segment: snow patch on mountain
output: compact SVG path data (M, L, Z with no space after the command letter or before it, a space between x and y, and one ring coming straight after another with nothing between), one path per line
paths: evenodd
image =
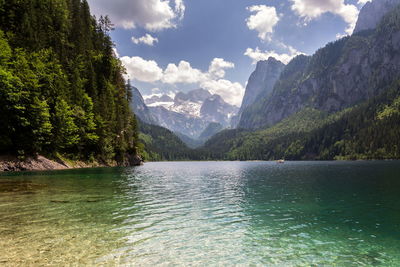
M200 112L202 105L202 103L200 102L195 102L185 101L183 102L177 103L173 103L173 105L169 106L168 110L173 111L179 113L188 115L193 117L197 117L200 118Z

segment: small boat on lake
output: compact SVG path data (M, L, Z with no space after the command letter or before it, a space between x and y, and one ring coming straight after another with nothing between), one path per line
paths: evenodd
M283 159L279 159L281 160L277 160L277 163L281 164L285 163L285 160Z

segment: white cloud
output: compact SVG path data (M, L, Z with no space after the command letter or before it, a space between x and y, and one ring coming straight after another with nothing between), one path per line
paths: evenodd
M128 78L133 79L144 82L153 82L157 81L161 79L163 75L163 71L162 70L155 61L151 60L146 60L140 57L129 57L125 56L125 57L120 58L121 62L122 62L126 69Z
M345 4L344 0L290 0L293 2L292 9L301 17L309 21L315 19L319 17L323 14L328 12L334 14L341 16L348 25L346 31L347 35L352 33L356 24L359 12L358 8L354 5L350 4ZM367 0L360 0L363 2Z
M245 90L243 86L237 82L232 82L223 78L225 77L225 69L234 68L234 63L226 61L221 58L214 58L211 62L207 72L203 72L200 70L192 67L190 63L186 61L180 61L178 65L170 63L163 72L156 62L151 60L146 60L139 57L122 57L121 60L128 73L127 78L135 79L139 81L152 83L157 82L170 85L181 84L196 84L214 94L218 94L227 102L234 105L240 106ZM161 93L157 87L152 90L152 95L158 95ZM175 93L171 92L167 94L174 98Z
M228 80L223 79L215 80L210 79L203 81L200 85L201 87L208 90L213 94L217 94L221 96L225 101L233 105L240 106L244 95L245 90L243 86L239 83L238 82L234 82L234 83Z
M358 4L363 5L367 3L367 2L371 2L373 0L358 0Z
M180 14L179 19L182 20L184 16L185 10L186 9L184 4L183 0L175 0L175 10L176 14Z
M195 68L191 67L190 63L182 60L177 66L174 64L169 64L164 72L162 82L169 84L183 83L190 84L199 84L199 86L210 91L211 93L220 95L227 103L240 106L244 93L244 87L239 83L223 79L225 76L225 69L230 68L234 68L234 63L226 61L221 58L215 58L211 61L208 72L203 72Z
M161 93L161 90L158 88L154 88L150 90L154 93Z
M147 33L147 34L139 38L132 37L131 39L133 43L138 44L142 43L147 45L152 46L159 41L158 40L158 39L154 37Z
M173 100L175 97L176 93L172 91L165 92L161 92L159 88L153 88L150 95L143 95L143 98L146 100L151 98L155 96L159 97L163 97L161 96L166 95L172 98Z
M113 23L118 27L128 28L142 27L151 31L156 31L176 27L176 23L184 18L185 6L183 0L112 0L114 1L106 0L89 0L89 2L92 12L98 16L103 15L109 15Z
M247 8L250 12L255 13L249 17L246 21L247 25L250 30L256 30L260 39L264 40L271 40L271 34L273 33L275 25L279 22L279 18L276 11L275 7L271 7L264 5L255 5Z
M199 70L191 67L190 63L185 61L180 61L180 62L177 67L175 64L169 64L164 72L164 74L162 78L162 82L169 84L184 83L190 84L191 83L197 83L203 80L204 78L204 74Z
M114 48L116 47L112 48L113 52L115 56L115 57L119 58L120 56L116 48Z
M223 78L225 75L225 69L230 68L234 68L234 63L225 61L224 59L220 58L214 58L211 63L209 67L209 74L217 78Z
M266 60L270 57L273 57L278 60L284 63L284 64L288 64L293 57L304 53L302 53L298 51L294 48L290 46L287 46L288 50L288 53L284 53L280 54L272 50L270 51L261 51L257 46L256 49L248 48L246 50L244 54L252 59L254 64L261 60Z
M146 100L156 96L156 97L160 97L164 94L158 93L153 93L149 95L143 95L143 99Z

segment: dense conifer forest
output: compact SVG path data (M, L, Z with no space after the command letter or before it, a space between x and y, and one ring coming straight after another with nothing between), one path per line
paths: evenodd
M113 51L113 43L109 34L114 27L107 16L96 18L91 15L87 0L0 0L0 142L0 153L17 155L22 158L29 155L43 154L52 157L62 156L72 159L91 161L95 160L106 163L124 161L127 155L137 154L138 138L136 119L128 106L132 96L123 79L124 69Z

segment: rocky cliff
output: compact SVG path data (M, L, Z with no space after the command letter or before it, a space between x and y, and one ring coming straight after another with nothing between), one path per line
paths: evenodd
M144 100L140 92L137 88L133 87L132 88L132 104L131 106L136 116L141 120L149 124L155 124L156 122L155 118L151 113Z
M251 75L248 81L246 88L245 93L241 107L239 112L243 112L243 110L255 102L255 101L261 94L265 96L272 92L274 86L285 66L282 62L279 61L272 57L271 56L268 60L260 61L257 63L255 71Z
M227 103L223 100L221 96L217 95L213 95L205 100L202 105L200 111L200 117L209 122L219 123L225 128L230 124L230 120L233 116L237 114L238 108Z
M236 128L241 119L241 117L244 111L255 103L257 99L262 98L268 97L272 91L276 82L279 78L281 73L286 66L281 62L272 57L267 60L259 61L256 66L255 71L251 75L248 81L246 88L244 97L238 115L232 118L231 123L232 128Z
M378 24L385 15L386 14L397 5L400 5L400 0L374 0L374 1L366 3L361 10L359 16L354 32L355 33L365 30L375 29Z
M239 123L239 127L246 128L260 128L270 126L306 107L309 107L332 113L354 105L376 95L400 76L400 7L398 6L385 15L374 31L361 32L334 42L319 50L311 57L299 56L290 62L277 82L270 97L258 99L252 106L245 110Z

